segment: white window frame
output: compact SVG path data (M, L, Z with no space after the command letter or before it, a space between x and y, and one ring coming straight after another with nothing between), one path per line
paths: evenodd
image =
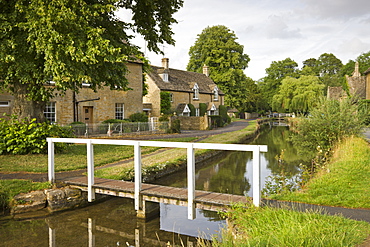
M10 101L0 101L0 107L10 107Z
M199 108L195 108L195 114L198 118L200 115L200 109Z
M115 119L124 120L125 116L124 114L125 112L124 107L124 103L115 103Z
M218 101L219 99L218 88L216 85L213 92L214 94L214 101Z
M170 93L170 102L174 102L174 97L173 93Z
M56 102L49 102L45 104L44 114L45 118L52 123L55 123L57 119L56 110Z
M193 99L198 100L199 98L199 87L197 83L196 82L193 88L194 94L193 95Z

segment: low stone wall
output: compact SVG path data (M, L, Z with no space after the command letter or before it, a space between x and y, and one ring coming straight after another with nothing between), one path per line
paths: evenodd
M180 116L176 118L180 120L180 129L183 130L204 130L208 129L209 126L208 121L208 116L199 117L191 116L192 117L186 116Z
M84 192L78 189L67 187L62 188L54 189L47 189L43 191L35 191L28 193L22 193L14 197L13 201L11 204L11 214L17 214L36 211L46 209L51 213L54 212L66 210L84 206L88 204L87 197L87 192Z

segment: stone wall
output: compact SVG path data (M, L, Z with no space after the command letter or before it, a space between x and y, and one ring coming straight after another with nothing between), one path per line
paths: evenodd
M183 130L204 130L208 129L209 125L208 116L206 115L202 117L194 117L196 116L188 117L183 117L179 116L178 118L180 121L180 129Z

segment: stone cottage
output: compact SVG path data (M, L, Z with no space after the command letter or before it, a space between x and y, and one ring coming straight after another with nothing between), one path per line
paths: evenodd
M146 83L148 87L148 94L143 97L144 110L153 117L158 117L161 113L160 101L161 102L160 92L169 92L171 100L171 110L181 116L190 116L190 109L189 104L192 104L195 108L195 115L199 117L199 104L203 103L207 105L207 115L218 115L219 106L224 104L224 94L212 80L209 76L208 66L203 66L203 74L199 73L173 69L169 67L169 58L162 58L162 67L151 66L151 70L146 77Z
M105 120L110 119L123 119L127 118L132 114L138 112L142 112L143 107L142 98L143 72L143 64L140 62L128 62L127 67L129 72L126 76L129 83L128 87L132 89L128 91L112 90L108 87L104 87L94 92L89 86L89 84L84 84L79 93L75 93L69 90L62 96L57 96L53 98L47 103L44 114L49 121L64 125L74 122L95 123L100 123ZM0 114L5 113L10 114L11 112L13 97L9 94L3 92L0 96Z

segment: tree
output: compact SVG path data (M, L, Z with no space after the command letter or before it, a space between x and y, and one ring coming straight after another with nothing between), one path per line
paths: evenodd
M201 34L199 34L195 44L190 48L189 52L190 58L186 70L201 73L204 65L208 66L210 70L210 77L225 94L225 103L232 107L239 108L241 107L240 102L248 96L239 92L243 91L247 78L244 74L243 70L246 68L250 59L248 55L243 53L244 47L236 42L237 38L234 32L222 25L217 25L219 26L208 27L203 30Z
M274 95L272 105L274 110L282 111L295 112L307 113L311 109L316 106L319 100L323 95L323 90L324 86L319 79L315 76L302 76L298 79L291 77L287 77L282 80L280 88L278 94Z
M265 98L270 106L271 108L273 96L278 93L281 82L284 78L288 76L296 78L299 77L298 70L298 65L293 59L287 58L281 61L273 61L269 68L266 68L266 72L267 76L264 77L259 83L260 89L263 93Z
M0 88L5 88L14 95L13 112L20 118L37 118L39 122L44 120L43 111L46 102L52 98L55 93L62 93L69 89L78 92L82 82L89 83L94 91L102 86L124 90L128 90L128 83L125 77L127 71L125 63L130 60L143 59L138 47L129 41L135 36L127 34L131 31L141 34L148 43L148 48L153 51L160 52L158 44L165 43L174 44L170 25L177 22L172 15L183 5L183 0L168 0L160 1L138 0L134 1L124 0L35 0L31 1L11 0L0 0ZM120 8L125 8L133 12L132 23L123 22L116 15L116 11ZM45 87L45 83L51 80L55 82L55 87Z
M319 70L319 75L321 80L325 86L325 94L326 92L328 87L331 86L341 86L341 77L339 73L341 69L343 66L342 62L331 53L330 54L326 53L325 53L321 55L320 56L317 61L317 65Z

